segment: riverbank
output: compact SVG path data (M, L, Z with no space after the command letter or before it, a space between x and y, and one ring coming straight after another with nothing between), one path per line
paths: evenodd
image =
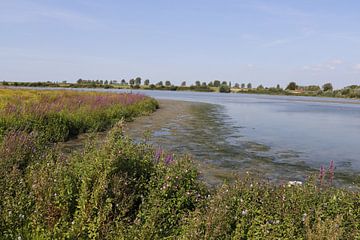
M238 139L225 116L220 105L179 101L161 100L159 111L125 125L122 120L107 132L78 135L79 145L74 144L73 140L67 141L68 147L74 147L67 154L63 154L60 144L54 148L39 141L37 135L26 133L8 135L0 145L0 231L4 239L213 239L253 239L259 238L272 239L287 238L355 239L360 237L360 227L359 193L333 187L334 164L318 178L308 179L305 183L293 182L274 184L263 175L257 177L247 172L214 187L203 181L207 172L211 175L219 175L203 167L210 163L204 159L225 157L225 161L215 167L218 172L223 164L237 170L229 161L232 157L243 169L254 163L256 168L271 163L271 158L257 157L253 152L265 152L269 150L262 145L246 141L242 147L237 142L232 146L231 142ZM194 161L189 157L187 149L194 153ZM222 180L228 179L230 174L228 170ZM162 141L152 142L151 136ZM62 115L54 115L58 121ZM107 104L103 104L101 109L106 109ZM88 115L82 114L80 120ZM244 153L242 149L250 150Z
M0 82L0 85L7 87L32 87L59 88L78 89L76 88L94 89L135 90L148 90L152 91L156 90L163 91L174 91L207 92L214 92L246 94L254 94L274 96L298 96L311 97L330 98L353 99L360 99L360 86L354 85L346 87L342 89L328 90L321 90L319 86L317 91L299 90L300 89L291 90L271 87L269 88L260 87L256 88L247 88L233 87L226 85L215 86L211 84L185 86L163 85L132 85L110 84L101 84L97 83L91 84L66 83L38 82L7 82L4 86L4 82Z

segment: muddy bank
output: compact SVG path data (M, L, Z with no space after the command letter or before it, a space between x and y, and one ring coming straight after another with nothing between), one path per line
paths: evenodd
M148 137L147 141L156 148L161 148L167 151L172 152L178 155L195 155L193 158L201 173L201 177L210 185L215 185L221 182L225 179L233 179L233 171L228 168L212 164L212 162L206 161L207 157L203 148L207 146L206 142L211 142L210 139L204 139L203 134L196 134L196 130L201 131L208 131L216 128L217 123L203 122L199 116L199 111L206 116L208 115L207 111L210 111L214 105L210 104L193 102L170 100L159 100L160 107L157 111L147 116L142 116L131 121L125 124L124 133L136 141L141 141ZM90 134L81 134L76 139L72 139L66 142L57 144L59 148L65 154L70 154L75 151L81 151L91 135L95 140L95 144L102 145L104 142L107 132L101 132ZM189 132L194 132L194 135L189 136ZM211 127L212 123L215 126ZM202 156L197 156L199 154Z

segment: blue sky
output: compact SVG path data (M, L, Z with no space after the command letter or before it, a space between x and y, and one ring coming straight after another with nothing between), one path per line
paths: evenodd
M138 76L149 79L153 82L169 80L173 83L220 80L257 85L273 86L277 84L284 86L290 81L295 81L301 85L316 84L321 85L326 82L332 82L336 88L360 82L360 1L356 0L341 1L337 0L251 0L151 0L125 1L105 0L101 1L79 0L0 0L0 80L19 81L73 81L79 78L90 79L127 79Z

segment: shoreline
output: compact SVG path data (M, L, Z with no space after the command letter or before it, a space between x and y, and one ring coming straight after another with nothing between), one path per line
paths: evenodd
M184 90L176 90L160 89L138 88L140 89L132 88L103 88L97 87L93 88L87 87L82 88L80 87L66 87L62 86L58 87L53 86L49 87L42 86L38 87L24 86L6 86L0 85L0 88L22 89L45 90L59 90L82 91L109 92L116 92L116 90L121 91L140 91L149 92L153 91L168 92L190 92L197 93L220 94L230 95L232 96L235 94L253 96L278 97L282 97L286 98L286 97L290 100L308 102L338 103L349 104L360 104L360 98L338 97L324 96L320 95L314 96L309 95L289 94L273 94L257 92L251 92L243 91L226 93L222 93L214 91L208 92L204 91ZM304 100L293 100L297 97L304 98ZM305 99L307 98L313 98L311 99ZM165 99L168 100L173 100L171 99ZM178 101L177 99L173 101Z

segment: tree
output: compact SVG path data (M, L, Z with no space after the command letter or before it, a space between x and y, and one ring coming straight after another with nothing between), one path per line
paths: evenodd
M247 86L248 89L251 89L252 88L252 84L250 83L248 83Z
M163 82L161 81L156 84L159 86L163 86Z
M213 82L209 82L208 85L209 87L213 87L213 85L214 87Z
M134 79L130 79L129 82L130 85L134 85L135 84L135 80Z
M137 85L141 85L141 78L140 77L136 77L135 80L135 84Z
M195 84L198 88L201 84L200 81L196 81Z
M109 83L111 86L113 83L113 81L111 79Z
M315 85L310 85L305 88L307 91L320 91L321 89L319 86Z
M126 85L127 84L125 79L122 79L121 81L121 85Z
M213 84L215 88L216 87L219 87L220 85L220 81L218 80L214 80Z
M206 87L207 85L207 83L206 82L202 82L202 86Z
M323 91L333 91L333 87L331 83L328 83L324 84L322 88L323 88Z
M234 87L238 89L239 87L240 89L240 87L239 83L235 83Z
M78 84L81 84L83 81L80 77L77 81Z
M170 85L171 87L171 82L169 81L165 81L165 85L169 87Z
M241 86L242 89L246 88L245 87L245 83L242 83Z
M223 85L227 85L227 83L228 82L224 81L220 84Z
M257 90L263 90L264 89L263 85L260 84L257 88Z
M289 90L296 90L297 86L295 82L290 82L287 87L286 89Z
M222 84L221 86L220 84L219 91L219 92L224 93L230 93L230 87L224 84Z
M276 89L281 89L280 85L278 84L277 83Z
M185 87L186 85L186 81L183 81L181 84L182 87Z
M149 79L146 79L144 82L144 83L147 87L150 83Z

